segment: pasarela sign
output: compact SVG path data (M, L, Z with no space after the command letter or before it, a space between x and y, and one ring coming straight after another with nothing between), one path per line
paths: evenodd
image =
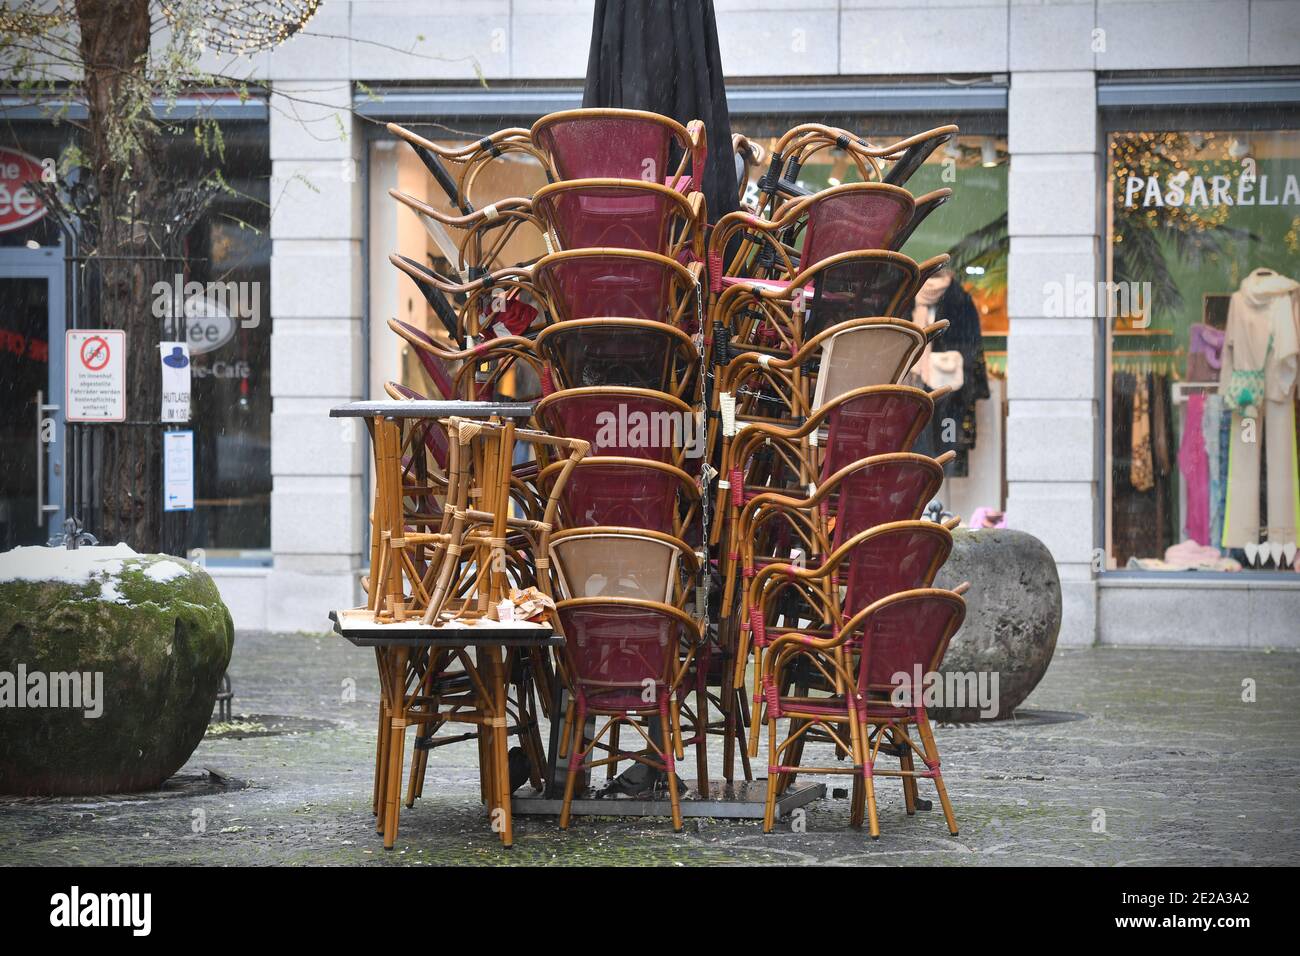
M22 228L41 219L46 213L46 208L29 184L41 181L43 170L41 164L35 158L15 150L0 147L0 233Z

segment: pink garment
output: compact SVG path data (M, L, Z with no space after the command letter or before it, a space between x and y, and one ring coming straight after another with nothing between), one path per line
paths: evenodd
M1191 568L1204 567L1217 569L1223 562L1222 556L1217 549L1187 540L1166 548L1164 560L1167 564L1185 566Z
M1209 382L1218 380L1222 361L1222 350L1226 332L1198 322L1190 327L1187 363L1187 380L1193 382Z
M977 507L972 515L970 522L970 528L993 528L997 529L1006 528L1006 518L1005 513L986 507Z
M1209 461L1202 428L1205 400L1205 393L1190 393L1188 397L1188 406L1178 458L1186 494L1186 516L1185 529L1189 538L1202 545L1209 545Z

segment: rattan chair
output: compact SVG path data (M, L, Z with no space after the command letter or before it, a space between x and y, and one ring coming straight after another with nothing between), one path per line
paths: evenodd
M547 156L554 181L593 178L633 179L670 185L684 192L702 182L707 153L707 140L704 124L694 119L685 126L668 117L645 111L621 109L587 108L556 112L536 120L530 131L531 141ZM680 161L673 167L674 153L680 153Z
M569 180L549 184L538 190L532 198L532 208L549 233L549 246L556 250L571 250L591 248L616 248L656 253L675 259L690 257L698 261L704 257L705 198L698 192L684 193L658 183L604 178Z
M825 638L794 632L773 639L762 670L769 752L768 787L763 831L770 832L774 828L776 800L785 776L797 773L852 774L854 783L850 823L857 828L865 808L870 835L875 839L880 833L874 786L875 776L900 776L914 788L918 778L933 780L951 835L959 831L941 774L940 757L919 687L911 686L916 672L936 673L952 638L965 618L965 601L961 596L968 584L953 591L931 588L906 590L878 600L845 620L837 635ZM802 767L783 758L815 727L853 756L852 766ZM829 696L787 695L781 691L790 683L786 676L798 664L814 669L834 690ZM900 770L882 770L874 766L885 742L907 753ZM858 639L857 664L851 667L846 645L852 634ZM788 718L791 732L779 739L778 721ZM918 770L911 763L913 754L919 755L926 769ZM916 792L905 787L909 811ZM920 740L915 741L909 731L914 727Z

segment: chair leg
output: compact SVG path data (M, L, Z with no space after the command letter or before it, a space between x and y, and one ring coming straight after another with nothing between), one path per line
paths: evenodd
M407 723L404 718L393 718L392 729L383 823L383 840L385 849L393 849L398 828L402 769L405 734Z
M490 774L487 769L491 758L491 752L489 746L489 734L486 728L480 725L476 738L476 744L478 751L480 774L480 794L481 802L491 808Z
M777 745L777 736L776 719L769 714L767 720L769 744L769 769L767 777L767 788L763 828L763 833L770 833L774 830L777 792L780 774L776 773L774 768L777 764L779 757Z
M953 836L957 836L959 832L951 804L940 772L940 758L927 715L924 710L919 710L916 715L916 721L926 755L927 766L931 769L942 809L950 832Z
M705 687L701 686L697 691L696 738L697 788L702 797L707 799L710 794L708 764L708 695Z
M415 795L418 798L423 796L423 786L426 778L429 755L429 750L418 751L419 757L419 772L416 784Z
M386 758L388 750L388 740L389 720L385 705L381 702L379 709L379 722L377 732L375 771L373 787L372 807L373 815L377 817L381 817L382 807L383 784L386 779ZM377 826L382 833L382 821Z
M685 753L681 728L681 707L680 702L674 693L668 702L669 716L674 733L674 755L676 760L685 761Z
M610 730L610 737L611 759L617 754L619 749L619 743L620 725L616 722ZM612 781L617 775L617 770L618 760L612 759L607 766L607 780Z
M585 720L585 709L580 706L570 711L574 714L569 726L571 736L569 752L569 762L559 823L560 829L567 830L570 822L571 806L575 790L576 782L580 773L582 761L582 737Z
M728 784L734 781L734 771L735 751L737 746L744 748L743 732L738 725L735 701L736 692L728 686L730 680L728 668L723 667L724 676L719 696L721 714L723 718L723 735L724 739L723 762L723 778Z
M737 704L739 708L739 719L734 720L744 777L747 782L754 780L746 738L746 728L749 728L749 733L754 734L758 728L751 726L750 713L746 696L743 688L735 691Z
M535 791L543 789L545 777L545 757L540 732L537 703L538 697L537 685L534 679L531 658L525 657L522 661L522 672L520 681L515 685L518 704L518 736L529 766L529 783Z
M906 815L911 816L916 814L918 790L915 776L911 776L914 771L914 763L911 745L905 738L901 743L890 735L896 745L901 748L899 757L900 769L906 774L902 778Z
M666 708L661 705L659 718L663 743L664 762L666 767L673 826L675 832L682 833L683 825L675 768L674 750L680 747L680 739Z
M791 746L785 761L791 766L800 766L804 747L805 736L800 736ZM778 793L784 795L793 785L797 774L791 772L782 774ZM794 735L804 722L797 726L793 718L790 722L790 736Z
M865 788L863 784L861 774L855 773L852 779L852 783L849 826L855 830L860 830L862 826L865 806Z
M559 737L558 748L558 757L564 759L568 758L568 746L571 735L571 728L575 718L575 703L573 697L565 693L566 698L561 723L562 732Z
M874 785L874 780L872 772L872 760L869 754L863 768L863 780L865 793L869 835L874 839L878 839L880 834Z
M421 768L421 759L427 752L419 748L418 743L423 725L416 722L416 732L415 736L416 744L413 750L412 761L408 778L406 795L404 803L407 809L412 809L417 795L417 791L421 784L423 776Z
M529 718L529 726L526 734L521 732L522 743L529 761L529 783L535 791L540 791L545 785L545 753L540 734L539 724L536 714L532 713Z

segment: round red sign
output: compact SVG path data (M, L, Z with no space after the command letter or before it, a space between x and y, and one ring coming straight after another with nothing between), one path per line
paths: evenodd
M92 371L98 371L106 366L110 357L110 349L108 343L102 336L92 336L83 342L80 352L81 361L86 368Z
M42 180L42 164L33 157L12 149L0 147L0 232L8 232L22 228L41 219L47 211L37 194L28 185Z

